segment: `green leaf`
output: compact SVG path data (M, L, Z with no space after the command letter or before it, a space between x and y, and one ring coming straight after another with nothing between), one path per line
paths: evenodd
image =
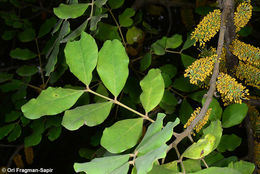
M232 135L223 135L220 142L219 147L218 145L217 150L221 152L225 152L226 150L231 151L235 150L241 143L242 141L242 139L236 135L234 134L230 134Z
M129 167L128 161L130 157L129 153L124 155L121 155L111 156L100 158L96 158L89 162L83 163L74 163L74 170L77 172L85 172L91 174L114 174L115 171L119 168L123 166L127 163L127 164ZM128 171L128 166L127 168L126 172Z
M106 18L109 16L106 14L99 14L101 15L91 17L90 25L90 29L91 31L95 31L97 28L98 21L99 22L100 22L102 18Z
M115 26L101 22L99 22L98 25L98 33L97 33L95 38L96 38L102 41L117 39L117 40L121 40L121 38L118 32L118 28L119 27Z
M190 34L187 38L187 39L184 44L182 48L182 51L187 49L194 45L196 42L193 38L191 41L191 37Z
M187 100L188 99L184 99L181 105L179 112L179 116L180 120L183 125L187 123L188 120L193 112L193 108L192 107Z
M240 171L241 174L253 174L253 173L255 169L255 165L253 163L241 160L238 162L233 162L229 163L228 167Z
M221 126L221 122L218 120L214 120L216 121L212 121L209 126L205 129L203 129L203 133L204 135L211 134L214 136L215 136L215 143L213 147L213 150L215 150L219 144L222 136L222 132L223 130Z
M41 141L42 137L42 134L36 133L35 133L31 134L31 135L24 138L24 143L25 147L29 147L38 145Z
M11 80L13 78L13 74L11 74L4 72L0 72L0 83L1 83Z
M185 54L181 54L181 59L183 64L185 68L188 68L196 59L190 56Z
M29 28L25 29L22 33L21 31L18 35L19 40L22 42L29 42L35 39L36 35L35 30L32 28Z
M10 124L9 124L2 127L0 127L0 140L4 138L6 136L14 129L16 124L14 123Z
M172 170L168 169L161 165L158 165L154 164L152 170L147 173L150 174L176 174L178 173L174 173Z
M152 59L152 57L151 53L147 53L147 55L146 53L142 59L141 58L140 64L140 68L139 66L140 71L144 71L148 68L150 67Z
M215 136L212 135L212 134L208 134L203 138L194 143L184 151L183 156L187 158L194 159L199 159L207 155L214 150L213 149L213 148L215 144Z
M166 152L168 148L168 146L164 144L162 146L152 151L151 151L144 155L140 157L137 157L135 161L135 166L137 170L137 174L146 174L152 169L153 165L153 164L157 159L164 158L166 156Z
M177 74L177 68L171 64L166 64L164 65L159 68L162 72L163 73L164 73L168 74L171 79Z
M166 47L166 48L170 48L173 49L177 48L181 45L183 41L182 40L182 35L176 34L172 36L173 37L167 38Z
M179 90L183 92L191 92L197 90L198 88L197 86L190 84L189 79L189 78L180 77L178 78L173 82L173 86L174 88Z
M76 18L83 15L87 8L88 8L89 4L85 3L77 4L69 4L69 5L61 3L59 6L59 7L53 9L55 15L61 19L63 19Z
M227 167L229 163L238 161L238 157L234 156L229 156L231 157L227 157L220 160L215 163L214 162L214 166L219 167Z
M114 153L119 153L131 148L136 145L138 141L142 134L143 120L142 118L138 118L136 119L128 119L119 121L114 124L110 127L105 129L102 136L101 141L101 145L109 151L109 152Z
M88 85L90 84L92 77L92 72L95 68L97 63L98 55L98 48L96 44L95 39L90 35L82 31L81 38L79 41L68 42L64 50L66 59L66 61L69 67L71 72L80 80L85 84Z
M155 123L156 125L153 126L149 132L149 134L145 136L141 142L136 149L136 151L138 151L139 156L142 155L143 155L161 146L167 142L172 136L174 127L179 124L179 120L178 118L174 121L176 122L168 122L167 124L162 130L158 131L158 125L159 125L161 124L161 119L159 119L159 123Z
M108 0L108 3L111 8L114 9L120 8L124 3L124 0Z
M1 39L8 41L6 40L10 40L14 38L16 34L16 31L14 30L8 30L4 31L4 32L1 37L3 38Z
M44 124L45 126L45 123L43 119L36 119L38 120L34 120L31 124L30 127L32 128L33 132L32 134L24 138L24 143L25 147L28 147L38 145L41 141L42 137L42 133L43 133L45 129Z
M128 68L129 60L124 47L120 41L118 40L114 40L112 41L106 41L103 46L99 52L98 57L98 61L97 70L100 77L102 81L106 87L115 97L119 95L119 94L122 90L126 82L129 72Z
M12 130L7 139L8 139L8 142L12 142L16 140L19 136L20 137L22 130L21 131L21 126L18 124L16 124L14 129Z
M185 170L187 173L193 172L197 172L197 171L201 170L201 164L200 160L186 159L188 160L184 160L183 163Z
M163 37L162 39L158 40L151 45L151 48L156 55L163 55L165 54L165 50L167 41L167 37Z
M23 115L21 114L23 113L16 111L12 111L8 113L5 115L5 122L8 123L16 120Z
M246 116L248 110L248 106L244 103L240 104L234 104L230 105L226 108L225 109L223 113L222 123L224 128L228 128L233 126L236 125L240 124Z
M201 90L203 91L199 91L189 94L188 96L195 101L199 102L200 104L203 98L203 96L208 92L205 90Z
M198 171L194 173L190 173L193 174L242 174L238 171L230 168L224 167L225 168L217 167L212 167Z
M221 118L222 112L222 108L219 103L215 98L212 98L212 100L209 106L209 108L212 108L209 118L209 120L220 120ZM203 98L202 101L203 106L206 100L206 98Z
M38 33L38 38L40 38L44 36L49 33L54 26L57 22L55 18L56 17L52 17L48 19L40 26L39 35Z
M160 102L163 96L164 92L164 86L165 88L163 77L162 79L161 71L158 69L151 69L148 73L140 83L140 85L143 91L140 97L141 102L144 108L147 113L149 112L157 106Z
M238 33L240 36L246 37L250 35L251 33L252 35L253 27L251 26L247 25L241 29Z
M46 115L55 115L60 113L74 105L74 104L77 100L84 92L83 90L76 90L70 89L56 88L50 87L45 90L41 92L41 94L36 98L38 99L31 99L29 102L22 106L22 111L27 118L32 119L36 119Z
M163 167L172 171L172 172L174 172L178 173L179 171L178 162L176 161L172 161L168 163L162 165ZM175 173L173 173L171 173L173 174Z
M107 0L96 0L95 3L96 6L100 8L104 5L106 4Z
M36 66L28 65L24 65L22 66L16 70L16 73L21 76L31 76L37 73L38 72L38 68Z
M50 141L54 141L55 140L60 136L62 131L62 127L60 126L56 127L51 127L48 132L48 138Z
M69 130L76 130L78 129L85 124L90 127L98 125L102 123L108 116L110 112L112 106L112 102L104 102L102 103L96 103L78 107L74 109L65 111L65 113L62 121L62 125Z
M123 13L118 16L119 20L119 23L121 27L130 27L133 23L133 19L130 18L133 17L135 14L135 10L131 8L126 8Z
M142 38L144 34L142 30L134 26L130 28L127 30L126 37L126 39L127 43L131 45L135 43L136 42L138 42L141 38L142 40Z
M175 108L175 107L178 103L178 102L174 94L168 91L165 91L162 99L159 105L160 105L160 106L164 111L165 109L166 114L170 114L174 112Z
M35 58L37 55L28 49L27 48L25 49L17 48L13 50L11 50L10 55L12 58L20 60L27 60Z
M206 161L206 162L208 166L212 166L213 165L217 162L223 159L224 159L224 157L221 153L214 151L213 151L203 159ZM202 163L202 166L205 167L204 163Z

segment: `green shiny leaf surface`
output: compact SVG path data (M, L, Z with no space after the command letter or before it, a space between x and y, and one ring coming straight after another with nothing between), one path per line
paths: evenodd
M248 110L248 106L244 103L240 104L234 104L230 105L226 108L225 109L223 113L222 122L224 128L227 128L240 124L246 116Z
M110 102L103 102L101 103L96 103L83 106L80 106L74 109L65 111L65 113L62 121L62 125L69 130L76 130L78 129L85 124L86 125L91 127L102 123L108 116L110 112L112 105L112 103Z
M138 118L134 119L128 119L119 121L114 124L110 127L105 129L102 136L101 141L101 145L110 152L113 153L119 153L131 148L136 145L138 141L142 134L143 120L142 118Z
M183 156L187 158L194 159L199 159L207 155L211 152L213 151L213 149L215 142L215 136L211 135L212 134L208 134L203 138L199 139L198 142L193 143L193 144L184 151Z
M102 81L106 87L114 96L118 96L119 94L122 90L125 84L128 77L129 71L128 69L129 59L127 55L124 47L120 41L118 40L115 40L111 41L106 41L100 51L99 50L98 59L97 70L100 77Z
M108 156L109 157L96 158L89 162L83 163L74 163L74 170L77 172L83 172L97 174L114 174L114 172L118 169L123 166L125 167L126 162L129 167L128 161L130 157L129 153L124 155ZM127 169L128 171L128 166Z
M163 77L162 79L161 71L158 69L151 69L148 73L140 83L140 85L142 89L143 92L141 93L140 98L142 104L144 108L147 113L156 107L160 102L163 96L164 92L164 86L165 88Z
M88 8L89 4L85 3L77 4L69 4L69 5L61 3L59 6L59 7L53 9L55 15L61 19L77 18L78 17L82 15L83 15L87 8Z
M84 92L83 90L76 90L70 89L56 88L50 87L45 90L41 92L41 93L36 99L32 99L24 105L23 105L21 109L25 116L26 117L30 119L36 119L46 115L55 115L62 112L67 109L68 109L75 104L77 100Z
M17 48L13 50L11 50L10 55L12 58L20 60L27 60L35 58L37 55L30 50L26 48L26 49Z
M95 68L97 63L98 55L98 48L96 44L95 39L90 35L84 32L81 35L81 39L78 41L68 42L64 50L66 59L66 61L69 67L71 72L80 80L86 85L89 85L92 79L92 72Z

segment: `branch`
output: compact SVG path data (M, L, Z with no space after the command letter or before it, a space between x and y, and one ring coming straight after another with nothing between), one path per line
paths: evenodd
M214 66L213 74L210 81L210 86L209 90L206 95L206 99L205 103L202 108L200 113L199 114L193 121L190 126L181 133L180 134L176 134L176 138L169 146L169 150L172 148L177 146L179 142L183 140L185 137L190 136L191 132L192 132L194 127L196 126L199 121L203 119L205 115L212 100L214 93L216 89L216 81L219 71L219 61L218 61L221 55L223 46L224 45L224 41L226 29L227 16L229 16L233 7L234 3L233 0L226 0L223 5L224 10L223 8L221 19L221 25L218 42L217 53L218 57L216 62Z
M7 164L7 168L10 168L12 164L13 159L16 155L16 154L20 153L18 152L24 148L24 145L22 144L18 146L12 155L9 159Z

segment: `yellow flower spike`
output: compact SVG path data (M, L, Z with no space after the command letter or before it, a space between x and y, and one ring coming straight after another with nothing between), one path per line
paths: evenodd
M192 63L185 71L184 77L189 77L190 79L190 83L198 85L199 82L203 82L206 78L212 74L212 71L214 67L214 63L217 57L217 55L215 54L210 57L207 57L201 58Z
M216 87L221 96L225 106L231 103L242 103L242 99L247 99L248 94L249 96L248 90L242 84L238 83L235 79L228 75L223 73L220 73L217 80Z
M252 65L256 66L256 67L260 68L260 49L249 44L247 44L238 40L239 39L235 39L232 43L232 46L230 48L231 52L236 56L237 56L239 60L242 60L251 64Z
M234 23L236 27L236 32L240 31L240 29L246 25L250 19L252 15L252 11L253 7L250 5L250 1L246 2L244 2L238 5L238 6L235 13L234 14Z
M200 120L194 128L195 131L196 129L197 134L207 122L209 118L209 116L211 112L212 108L210 108L206 113L206 114L202 120ZM201 109L199 106L198 109L197 107L195 111L194 109L194 111L191 115L191 116L187 122L184 126L184 128L187 128L198 115L200 113ZM193 135L195 135L194 133Z
M245 80L245 82L246 84L257 88L260 89L260 69L257 68L249 64L246 64L241 61L239 61L239 64L236 70L236 76L241 80Z
M196 30L192 32L191 37L191 39L195 39L195 40L200 42L200 46L204 47L206 42L210 40L211 38L215 36L218 31L219 31L221 22L221 11L218 9L211 12L206 16L202 19L202 21L198 24Z

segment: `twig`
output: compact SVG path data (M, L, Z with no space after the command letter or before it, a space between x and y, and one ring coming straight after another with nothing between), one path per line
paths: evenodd
M24 148L24 146L22 143L21 146L20 144L9 159L7 164L7 168L10 168L12 164L13 159L16 155L17 154L18 154L20 150Z
M43 73L42 64L41 55L38 43L38 39L36 37L35 39L37 50L37 52L39 60L40 72L42 81L42 85L45 86L44 74Z
M126 47L126 43L123 35L122 32L121 28L114 15L112 12L112 11L106 4L106 6L114 21L118 28L120 35L121 36L124 47Z
M115 98L116 99L112 99L101 94L97 93L94 91L93 91L87 86L86 90L84 91L91 93L107 100L113 102L113 103L125 108L126 109L142 117L142 118L147 120L151 122L154 122L154 120L153 120L147 116L127 106L120 102Z
M214 67L213 74L210 81L210 87L208 93L207 91L207 95L205 103L202 108L200 113L199 114L193 121L190 126L181 133L177 135L176 134L176 138L169 146L168 152L171 148L176 147L177 147L178 143L184 139L185 137L190 136L191 133L193 129L201 119L203 119L205 115L212 100L216 87L216 79L218 75L219 71L219 61L218 61L221 55L224 42L224 37L226 29L226 19L230 12L231 7L232 9L233 0L226 0L224 3L224 8L222 12L221 21L221 25L218 42L217 53L218 57L216 62L215 63Z
M209 167L203 157L201 160L202 162L203 160L203 162L206 167L206 168L210 168Z

